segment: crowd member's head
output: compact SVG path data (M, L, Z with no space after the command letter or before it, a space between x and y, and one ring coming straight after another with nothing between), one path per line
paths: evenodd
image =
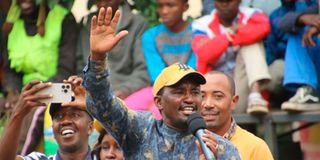
M21 14L24 15L28 15L35 14L36 8L36 4L35 0L17 0L17 3L21 10Z
M220 21L223 25L227 26L231 26L233 21L237 16L239 11L239 7L241 2L241 0L215 0L214 3L217 10Z
M223 135L230 128L232 112L239 98L235 93L235 84L233 79L228 75L221 72L213 71L208 73L204 76L206 80L206 84L201 85L201 90L203 101L201 111L202 116L203 116L207 126L210 130L218 134L222 133Z
M69 159L66 157L72 157L75 159L83 159L84 157L88 157L90 149L89 148L88 139L93 130L93 119L85 109L84 101L80 98L84 96L84 88L79 85L82 81L74 81L72 84L72 90L75 95L75 100L71 102L65 102L61 104L51 104L49 110L50 115L52 119L52 126L54 137L58 144L58 154L55 154L62 159ZM36 94L45 88L52 86L51 82L46 83L36 80L28 83L22 90L11 116L9 125L6 126L6 131L4 134L0 147L0 159L12 159L16 156L19 138L24 119L34 108L46 105L42 100L50 99L53 96L49 94ZM38 152L33 152L26 156L26 159L30 159L30 157L37 159L44 159L40 157L47 157L43 154Z
M182 25L183 19L183 13L189 8L188 1L189 0L157 0L157 12L160 17L160 18L165 25L170 29L173 29Z
M8 15L6 21L3 26L3 31L7 33L10 33L12 29L13 25L13 23L18 20L17 19L21 17L23 20L29 23L34 23L32 24L38 27L34 29L42 36L43 36L45 32L45 28L44 25L46 18L46 16L48 9L46 5L46 1L42 0L12 0L10 10L9 8Z
M124 158L123 152L121 148L117 142L112 136L112 135L107 132L101 125L98 121L94 121L94 126L95 128L100 134L98 138L98 141L94 148L93 152L97 158L99 160L105 160L112 159L119 160L123 160Z
M60 152L69 153L74 153L79 151L84 150L88 147L88 139L93 130L93 119L86 110L82 107L61 107L61 104L51 104L50 109L50 113L52 120L52 125L54 136L58 144Z
M155 102L160 111L163 118L163 121L171 127L177 130L186 130L187 126L186 121L188 116L192 113L198 111L200 108L202 100L200 90L200 85L206 82L203 76L190 67L184 64L176 63L164 68L155 81L153 88L153 93L155 97Z

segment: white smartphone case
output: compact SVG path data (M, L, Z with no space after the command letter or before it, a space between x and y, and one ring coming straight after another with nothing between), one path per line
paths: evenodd
M72 92L71 86L70 84L62 83L53 83L51 87L46 88L36 93L37 94L46 95L50 94L54 97L48 99L44 99L40 101L47 104L54 103L59 103L68 102L72 101L72 97L73 93Z

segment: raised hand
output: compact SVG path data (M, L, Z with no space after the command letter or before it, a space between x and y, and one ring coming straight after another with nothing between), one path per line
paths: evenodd
M69 79L62 82L71 84L72 88L73 93L74 91L75 100L71 102L66 102L61 104L63 108L64 107L77 107L82 109L86 109L86 107L85 96L86 92L83 86L81 85L83 80L82 79L81 77L75 76L71 76L68 78Z
M52 98L51 95L36 95L35 93L41 90L50 86L51 86L51 82L45 83L43 83L39 81L32 81L29 83L23 88L21 93L14 107L13 116L20 116L24 117L26 115L30 112L32 108L41 106L45 106L47 105L41 102L40 101L40 100L50 98Z
M32 108L40 106L44 106L45 104L40 102L41 99L51 98L51 96L50 95L46 95L34 94L37 92L51 85L51 83L43 83L39 81L32 81L26 85L19 96L17 103L15 103L12 114L4 131L0 142L0 160L5 160L9 159L11 160L15 159L19 143L19 139L22 128L24 117L30 112Z
M112 19L112 9L113 8L109 7L106 9L102 7L99 11L98 16L93 16L91 20L90 48L91 50L91 59L94 60L103 60L106 56L107 52L108 52L123 38L129 33L125 30L118 33L116 33L116 27L118 23L120 16L120 12L118 9Z

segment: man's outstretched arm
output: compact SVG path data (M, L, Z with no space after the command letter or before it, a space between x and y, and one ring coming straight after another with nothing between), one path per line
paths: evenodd
M84 68L84 80L83 85L87 91L86 103L88 112L93 115L96 119L100 121L103 126L116 138L120 145L122 144L124 135L129 131L128 127L138 125L131 121L130 120L134 119L135 112L129 111L122 101L117 98L113 92L108 77L109 77L107 56L109 51L124 37L129 33L126 31L122 31L116 34L116 27L121 13L117 11L112 20L112 10L109 6L106 11L103 7L99 10L98 17L94 16L92 19L91 26L90 45L91 55L88 65ZM132 135L127 137L132 138Z
M0 144L0 160L13 160L15 159L18 146L19 142L19 136L21 132L21 128L25 117L32 109L33 108L39 106L46 106L38 100L49 98L50 98L50 95L35 95L36 92L51 85L51 83L43 83L39 81L33 81L29 83L23 88L23 89L15 106L12 114L2 136Z

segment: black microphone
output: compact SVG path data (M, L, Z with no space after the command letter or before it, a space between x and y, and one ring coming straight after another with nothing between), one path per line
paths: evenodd
M187 120L188 128L189 132L191 133L199 140L200 144L200 145L205 156L206 160L215 160L214 154L211 151L207 146L203 140L201 138L204 132L204 129L206 129L206 125L204 120L200 114L198 113L194 113L190 115Z

